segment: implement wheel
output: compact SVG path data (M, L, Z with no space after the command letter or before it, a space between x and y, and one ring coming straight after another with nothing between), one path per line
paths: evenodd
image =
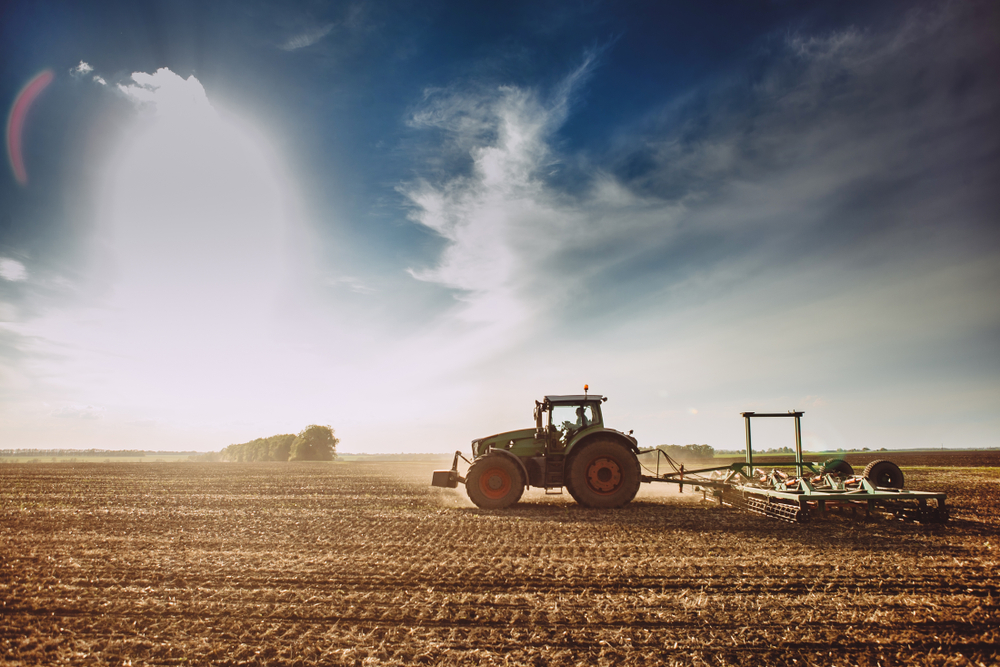
M610 440L598 440L585 445L578 452L574 452L567 464L568 475L566 485L573 498L581 505L592 508L614 508L623 506L634 498L638 490L640 482L640 470L638 461L634 453L621 443Z
M468 496L478 507L486 509L500 509L508 507L518 502L524 490L524 481L517 464L504 456L496 455L488 455L473 462L466 477L466 485Z
M849 463L842 459L830 459L825 462L823 468L823 474L829 474L831 473L839 475L843 480L854 475L854 469Z
M884 460L878 460L870 463L866 466L864 473L864 477L873 485L877 487L900 489L904 487L904 477L902 472L896 464L890 461Z

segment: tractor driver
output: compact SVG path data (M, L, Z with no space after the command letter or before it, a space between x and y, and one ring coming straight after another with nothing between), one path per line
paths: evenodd
M576 421L572 422L568 420L563 422L562 428L563 434L567 440L575 433L581 429L590 426L590 421L587 417L587 408L582 405L576 409Z
M573 435L580 430L590 425L590 421L587 416L586 412L587 410L585 406L578 406L576 410L576 422L571 422L567 421L563 423L563 438L567 445Z

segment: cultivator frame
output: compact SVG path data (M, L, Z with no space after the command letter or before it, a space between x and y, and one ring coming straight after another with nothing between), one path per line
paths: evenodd
M871 473L876 462L869 465L865 475L855 476L851 468L836 460L821 464L803 461L801 437L801 418L804 412L792 410L785 413L766 413L744 412L746 439L746 460L725 466L686 470L660 449L641 450L643 454L657 452L655 475L642 475L642 482L663 482L679 484L681 491L685 483L694 484L706 493L710 490L720 503L781 520L796 523L824 517L830 512L869 517L881 510L902 519L924 523L940 523L948 520L945 494L904 489L901 473L881 479ZM768 472L754 467L751 431L751 418L793 418L795 428L795 476L790 476L775 468ZM660 474L661 459L665 459L673 472ZM898 471L898 467L888 462L878 462L885 469Z

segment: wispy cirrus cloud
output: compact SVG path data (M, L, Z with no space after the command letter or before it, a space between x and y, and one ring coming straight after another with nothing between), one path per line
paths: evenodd
M280 46L281 50L292 51L308 47L320 41L324 38L336 27L336 23L331 22L310 29L291 37Z
M426 180L402 186L400 190L415 205L410 218L449 241L435 267L409 270L419 280L437 283L455 290L463 306L458 317L469 322L516 326L532 314L533 307L523 290L530 289L531 260L553 251L543 239L562 240L574 214L557 203L544 182L544 172L558 161L549 145L553 135L564 122L581 85L595 65L596 57L589 54L546 100L536 91L503 86L470 94L457 88L426 90L424 104L410 117L412 127L441 130L458 151L467 151L472 161L471 173L435 183Z
M21 282L27 280L28 275L27 270L23 263L15 259L4 257L0 257L0 278L13 282Z

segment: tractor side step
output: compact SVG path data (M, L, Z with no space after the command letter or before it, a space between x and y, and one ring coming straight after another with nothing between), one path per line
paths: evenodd
M562 494L562 488L564 484L564 476L565 454L549 454L545 459L545 473L544 486L548 495L555 495Z

